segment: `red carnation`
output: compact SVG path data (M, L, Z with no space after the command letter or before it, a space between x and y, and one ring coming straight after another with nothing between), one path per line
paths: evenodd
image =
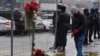
M28 12L30 11L31 4L27 3L25 6L25 11Z
M35 56L42 56L42 50L38 49L37 50L34 55Z
M38 10L38 3L36 2L31 2L32 9L36 11Z
M30 3L26 3L25 8L26 12L30 12L30 8L33 8L31 9L37 11L38 9L38 3L34 1Z
M33 1L33 2L30 3L34 5L37 6L38 6L38 3Z

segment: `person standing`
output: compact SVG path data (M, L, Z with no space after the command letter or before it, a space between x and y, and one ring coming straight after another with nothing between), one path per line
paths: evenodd
M94 35L94 39L98 38L96 36L97 33L99 39L100 35L99 37L100 33L99 35L99 20L98 9L93 9L92 7L90 17L89 21L90 19L89 30L89 42L93 42L92 37L93 33Z
M58 17L61 12L61 9L58 9L62 7L63 6L58 4L57 6L57 10L54 12L52 24L53 24L54 34L56 29L54 28L56 28L56 24L58 21Z
M77 52L77 56L83 56L82 51L83 45L86 35L86 27L87 23L86 18L83 14L80 13L78 8L75 6L74 5L71 9L71 14L73 15L72 20L72 34L74 37L75 44Z
M54 12L52 20L53 28L53 33L56 34L57 29L58 17L61 12L61 9L59 9L63 6L59 4L57 6L57 10ZM52 50L53 50L54 48L55 50L55 41L53 47L48 48ZM55 37L56 37L56 36L55 35ZM56 38L55 39L56 41Z
M89 9L85 8L84 11L83 10L85 17L86 15L87 23L87 24L86 28L87 27L86 33L86 37L84 43L84 45L88 45L89 44L88 41L88 32L89 28L88 30L89 22L90 15L89 10Z
M94 17L95 15L94 24L94 39L95 39L99 38L100 39L99 27L100 29L99 24L99 13L97 8L96 7L95 12ZM99 37L96 37L96 33L98 36Z
M67 37L66 39L68 29L70 24L70 15L66 13L66 7L64 5L60 5L60 7L58 7L58 9L60 12L60 13L57 18L58 19L57 22L57 26L54 26L57 28L56 31L55 44L55 48L56 50L60 49L61 51L65 51L66 41L67 43Z
M93 42L92 37L94 30L94 23L95 15L94 17L95 13L95 11L96 10L92 9L91 8L90 15L89 22L90 20L89 25L89 42Z

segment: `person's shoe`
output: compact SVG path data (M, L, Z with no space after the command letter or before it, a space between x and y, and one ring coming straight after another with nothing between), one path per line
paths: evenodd
M100 36L98 36L98 39L100 39Z
M53 50L55 49L55 47L51 47L48 49Z
M94 37L94 39L97 39L97 37Z
M57 50L59 52L65 52L65 47L58 47Z
M65 50L65 46L63 46L63 50Z
M89 40L89 42L95 42L93 40Z
M97 38L100 39L100 37Z
M62 52L65 52L65 46L62 47Z

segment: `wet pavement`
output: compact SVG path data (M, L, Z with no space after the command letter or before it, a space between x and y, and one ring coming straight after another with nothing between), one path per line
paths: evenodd
M51 55L49 56L76 56L76 53L56 53ZM100 53L94 53L88 52L90 53L84 53L84 55L82 56L100 56Z
M38 48L46 51L46 53L50 56L76 56L77 53L75 47L74 40L75 39L71 38L71 34L69 33L67 38L68 38L66 49L66 52L62 53L55 53L52 51L48 49L53 46L54 42L54 35L51 33L46 33L48 32L44 33L36 33L35 36L35 48ZM31 54L31 42L32 36L14 36L14 56L30 56ZM84 56L100 56L100 40L96 39L97 40L93 40L95 41L89 45L85 46L84 45L83 52ZM0 56L11 56L10 53L10 47L11 49L10 44L11 46L10 41L10 36L0 36Z
M49 56L76 56L77 52L76 53L75 44L74 44L74 39L73 38L71 38L71 34L69 33L67 37L68 39L67 39L67 46L66 46L66 51L64 53L55 53L52 51L49 50L49 47L53 46L53 43L54 43L54 35L51 34L46 34L46 37L42 37L43 38L39 37L40 39L36 38L37 39L36 41L37 43L36 47L42 48L41 49L47 50L47 53ZM83 47L83 54L84 54L84 56L100 56L100 40L99 39L95 39L95 40L93 38L94 42L89 44L91 44ZM44 44L43 42L45 42ZM39 43L40 45L38 45ZM42 40L42 39L44 39ZM40 36L40 35L39 35ZM49 40L49 41L48 40ZM41 45L41 46L40 45Z

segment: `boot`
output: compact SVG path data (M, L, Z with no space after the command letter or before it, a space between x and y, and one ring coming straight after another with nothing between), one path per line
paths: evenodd
M94 39L97 39L96 35L95 37L94 35Z
M65 51L65 46L63 46L62 49L62 51Z

